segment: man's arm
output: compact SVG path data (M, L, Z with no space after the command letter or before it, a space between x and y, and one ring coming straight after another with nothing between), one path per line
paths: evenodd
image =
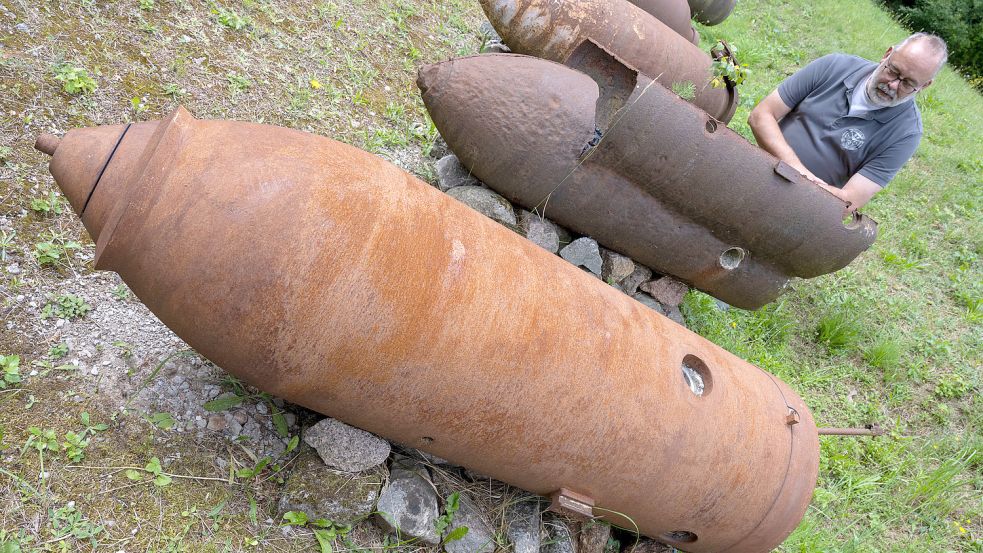
M847 212L853 212L865 205L875 193L882 189L880 185L857 172L845 183L842 189L838 189L827 185L823 187L844 201L848 202Z
M791 107L787 106L776 89L760 102L752 111L749 116L748 122L759 146L763 149L785 162L813 181L822 184L826 184L807 169L784 138L778 123L791 111Z

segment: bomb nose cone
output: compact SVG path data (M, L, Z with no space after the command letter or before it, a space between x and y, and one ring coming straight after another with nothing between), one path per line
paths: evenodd
M89 198L112 155L125 129L125 125L115 125L71 130L61 139L48 134L41 135L37 140L35 147L39 150L53 156L48 168L76 213L81 215Z
M37 138L34 148L50 156L53 156L59 144L60 140L57 136L48 133L44 133Z

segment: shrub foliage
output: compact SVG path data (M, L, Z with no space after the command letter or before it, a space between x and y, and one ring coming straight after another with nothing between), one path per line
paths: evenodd
M977 88L983 89L983 0L883 0L885 5L900 18L907 27L914 31L921 31L934 33L946 40L950 53L949 62L963 71Z

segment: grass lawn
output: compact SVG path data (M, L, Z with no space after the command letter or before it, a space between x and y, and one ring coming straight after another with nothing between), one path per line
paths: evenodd
M10 375L16 354L22 382L7 381L0 389L0 543L22 543L23 550L174 551L304 551L314 546L312 533L283 533L276 520L276 478L182 481L162 486L130 484L117 467L145 467L152 456L186 454L176 472L206 474L223 445L201 444L164 429L154 413L124 415L105 430L92 430L84 464L109 469L65 470L69 448L45 451L47 429L59 440L80 424L80 411L91 413L93 425L110 421L114 407L91 395L84 375L50 369L76 353L62 350L62 330L40 317L55 295L61 308L86 318L85 298L117 296L114 283L91 277L93 245L47 173L46 157L32 149L36 135L92 125L158 119L182 103L197 117L241 119L307 130L363 147L432 182L435 162L426 155L436 137L414 83L420 65L478 51L482 16L477 0L0 0L0 355ZM692 329L785 380L805 398L821 426L882 425L890 434L879 438L823 437L819 485L804 521L779 550L789 552L983 552L983 405L980 398L983 321L983 97L948 68L918 98L926 133L915 159L863 210L880 222L878 242L849 267L833 275L798 283L783 299L757 312L718 309L712 298L692 291L683 305ZM908 33L871 0L740 0L734 14L720 26L700 28L704 50L721 38L735 45L752 71L731 127L750 139L746 119L750 109L785 77L816 57L838 51L875 59ZM138 357L109 330L100 338L122 358ZM133 369L139 380L151 373L159 357ZM49 478L38 481L42 458Z

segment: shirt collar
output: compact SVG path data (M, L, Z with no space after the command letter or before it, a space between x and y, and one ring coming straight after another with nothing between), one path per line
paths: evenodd
M845 77L844 81L848 110L851 104L852 94L857 85L865 81L867 77L871 75L876 68L878 64L871 62L867 64ZM914 100L886 108L879 108L868 112L869 117L874 119L881 123L885 123L893 119L903 113L913 105Z

